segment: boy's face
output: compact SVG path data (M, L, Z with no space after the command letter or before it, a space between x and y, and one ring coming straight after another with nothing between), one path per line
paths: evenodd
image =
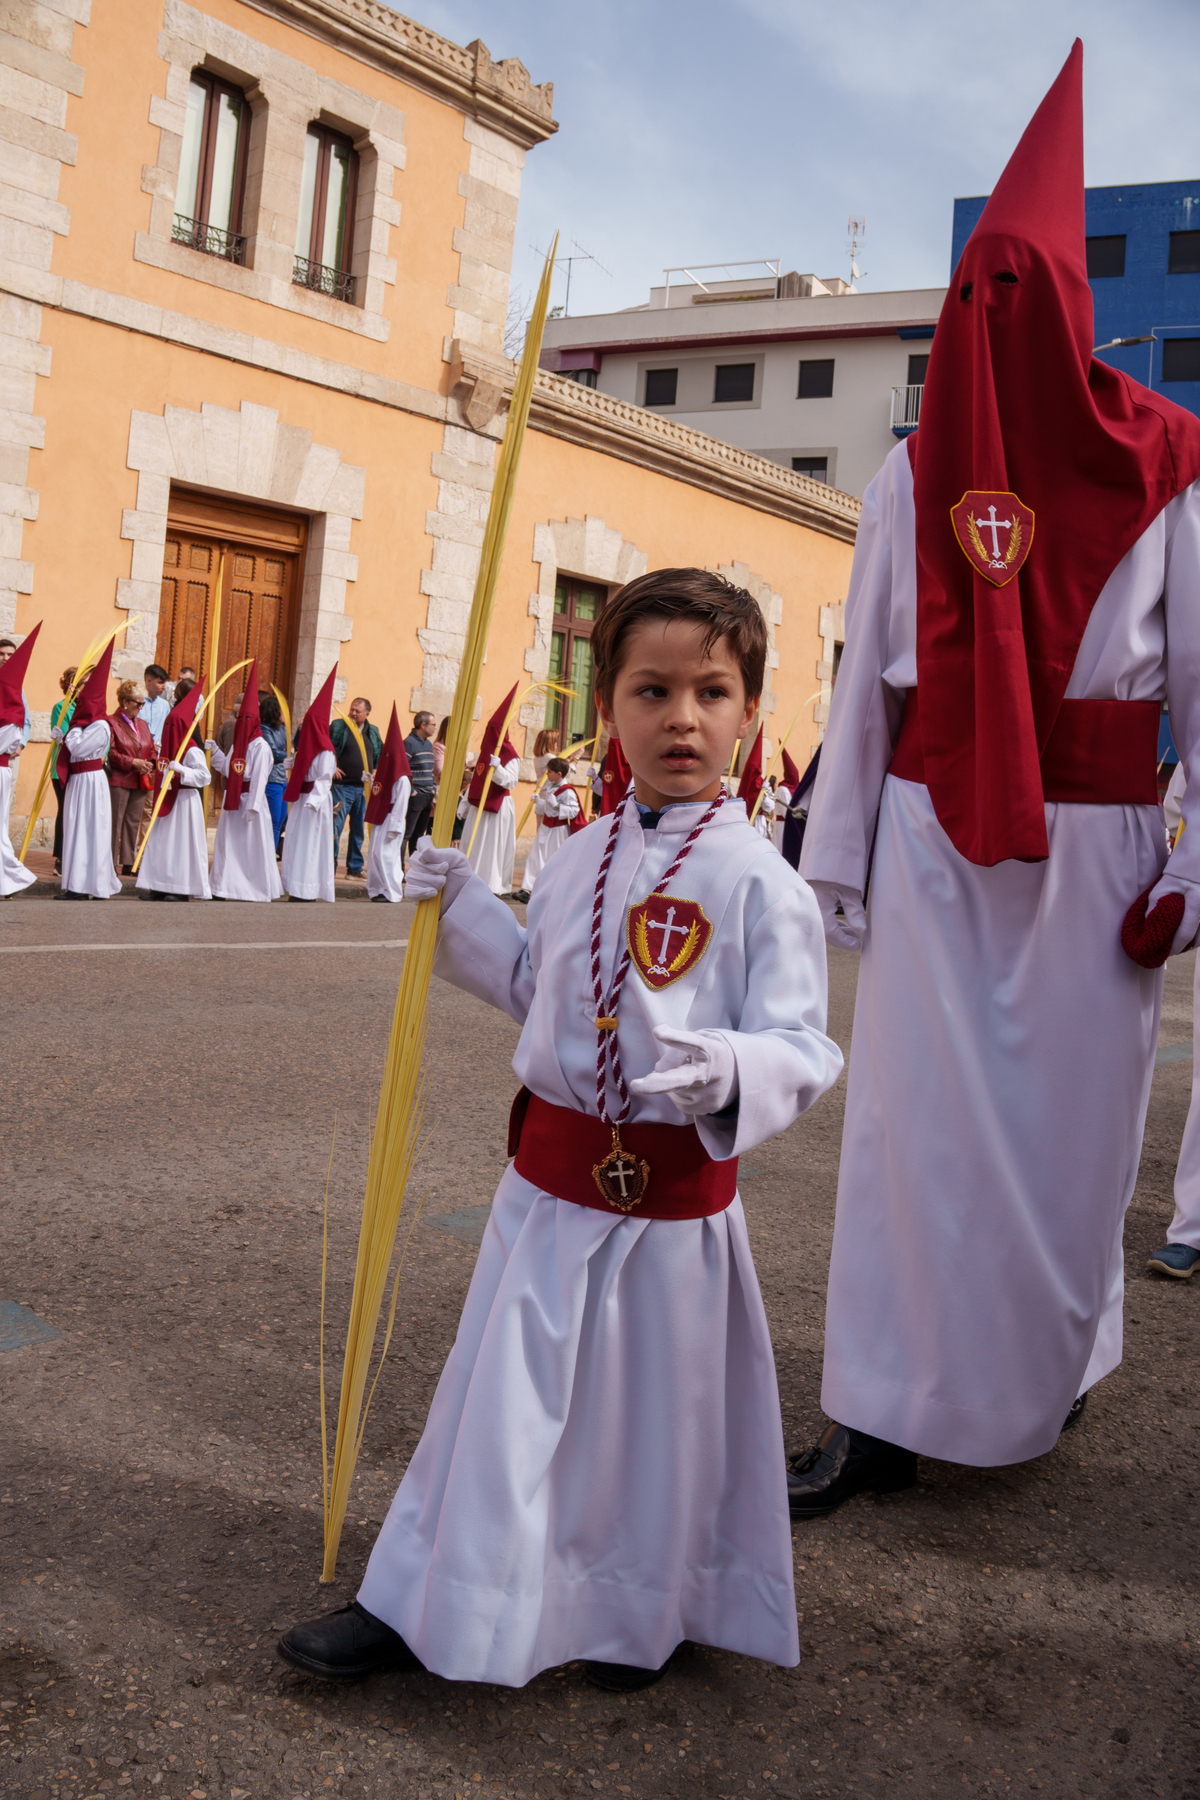
M719 793L721 775L729 766L735 742L751 728L756 702L747 698L741 672L727 640L719 640L703 655L704 628L685 619L650 619L630 631L623 645L623 661L614 681L611 706L598 699L601 720L618 739L634 774L636 799L656 810L671 802L712 800Z

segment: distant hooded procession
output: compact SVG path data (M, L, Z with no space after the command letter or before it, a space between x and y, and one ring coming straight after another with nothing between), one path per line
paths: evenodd
M516 845L516 817L512 790L520 777L520 759L507 733L507 720L517 692L516 684L488 721L468 792L468 805L462 839L471 867L497 897L512 893Z
M830 1430L793 1469L793 1508L819 1513L861 1487L902 1487L914 1480L916 1453L985 1467L1045 1453L1122 1354L1123 1222L1137 1173L1153 1067L1166 955L1188 948L1200 924L1200 828L1187 830L1168 867L1155 764L1163 698L1185 764L1200 737L1200 493L1200 420L1093 357L1093 318L1084 247L1082 48L1078 41L993 191L956 271L934 337L918 433L892 452L865 495L847 607L846 640L799 864L818 897L830 941L862 946L828 1296L822 1400Z

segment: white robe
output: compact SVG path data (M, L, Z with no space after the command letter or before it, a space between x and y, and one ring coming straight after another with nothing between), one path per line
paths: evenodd
M846 643L804 839L802 873L864 891L872 837L876 837L853 1035L826 1320L823 1408L831 1418L924 1454L981 1466L1017 1462L1051 1449L1074 1398L1121 1361L1122 1224L1137 1172L1159 1020L1162 974L1139 969L1122 953L1118 935L1128 905L1159 878L1167 850L1159 806L1047 804L1048 862L977 867L957 854L937 821L925 786L886 775L906 690L917 684L915 522L910 464L901 444L865 493L848 604ZM1176 744L1200 744L1200 496L1191 488L1167 507L1114 571L1093 608L1066 692L1068 698L1169 699ZM1200 832L1178 852L1200 878Z
M773 839L776 849L782 853L783 847L783 835L788 807L791 802L791 792L786 786L778 785L775 791L775 812L773 824Z
M711 1218L675 1221L611 1214L553 1198L509 1168L500 1181L453 1350L440 1379L424 1431L374 1548L358 1598L400 1632L428 1668L445 1677L521 1686L543 1669L580 1657L657 1668L685 1638L792 1666L799 1658L783 1442L772 1349L739 1199ZM718 1160L744 1152L785 1128L836 1080L842 1057L825 1034L825 952L813 895L748 827L744 806L727 804L691 850L672 887L719 924L701 961L656 994L631 969L619 1003L621 1053L627 1081L657 1063L656 1024L722 1030L736 1057L741 1096L736 1119L697 1122L704 1145ZM524 1025L513 1064L517 1077L548 1102L595 1117L596 1046L589 952L594 882L613 820L575 835L545 870L529 906L527 933L478 879L468 883L442 918L436 971ZM631 800L623 808L605 895L600 954L607 984L624 945L627 908L654 888L703 809L680 805L646 833ZM633 1096L632 1120L683 1123L669 1098Z
M757 814L754 821L755 829L763 836L773 842L774 838L774 824L776 809L776 801L773 791L764 786Z
M535 812L538 818L538 825L523 877L523 888L531 894L535 881L551 856L564 847L570 836L570 821L581 812L578 796L567 780L553 789L544 790L535 797ZM546 823L551 820L567 822L554 824Z
M512 893L516 843L515 806L511 791L505 791L500 807L494 812L484 811L473 845L469 850L478 810L471 804L467 808L461 846L468 854L471 867L497 896L503 896ZM519 760L514 758L510 762L492 770L492 789L511 790L519 779Z
M334 752L322 750L313 759L303 780L313 782L313 790L290 803L281 863L283 887L291 898L334 902L334 867L332 781L337 764Z
M384 822L371 826L367 858L367 893L371 900L380 894L390 902L400 902L403 898L403 876L402 857L407 810L411 789L411 780L402 775L393 784L390 809Z
M265 796L266 781L274 762L270 746L262 736L252 739L247 749L242 791L236 813L222 807L218 817L211 876L211 894L218 899L263 902L275 901L283 892L275 857L273 824ZM212 750L212 765L223 777L228 775L229 754L217 749Z
M14 767L0 768L0 897L6 897L21 890L35 882L36 876L18 859L9 835L9 815L12 799ZM22 747L23 728L17 725L0 725L0 756L11 755Z
M184 769L171 811L159 815L147 837L137 877L137 888L147 891L186 895L207 900L211 894L202 790L211 784L211 776L202 751L192 742L183 757Z
M63 813L62 892L86 893L105 900L121 892L121 883L112 860L112 803L107 775L103 769L71 774L66 784ZM72 727L66 735L66 745L73 762L97 760L107 755L111 733L107 720L102 719L82 728Z

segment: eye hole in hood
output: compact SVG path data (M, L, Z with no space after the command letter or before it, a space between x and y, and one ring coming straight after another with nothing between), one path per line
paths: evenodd
M999 271L995 272L994 279L999 282L1009 285L1017 285L1019 282L1019 278L1012 270L1004 269Z
M973 292L974 281L968 281L960 287L960 300L965 302L970 300Z

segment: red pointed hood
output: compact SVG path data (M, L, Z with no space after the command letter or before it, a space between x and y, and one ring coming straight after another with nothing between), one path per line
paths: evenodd
M390 813L392 802L392 790L397 780L403 777L411 778L411 770L396 709L394 702L381 754L372 777L370 794L365 812L366 821L372 825L383 824Z
M764 785L762 769L762 750L763 726L760 727L745 761L738 786L738 797L744 801L748 817Z
M601 816L612 813L624 802L632 780L632 771L618 739L612 736L609 741L602 771Z
M782 765L781 783L793 793L800 779L800 771L786 749L783 749L781 757Z
M203 687L197 682L171 710L164 722L157 762L155 790L162 786L168 763L181 758L194 726L197 714L204 701ZM181 785L178 776L172 774L169 778L170 786L160 809L160 816L167 814L172 810Z
M256 659L251 663L237 718L230 752L223 810L237 812L245 781L247 752L251 742L262 735L258 696L257 664Z
M108 716L107 687L110 677L111 650L107 645L99 660L86 679L78 695L71 720L71 729L81 729Z
M308 779L308 772L315 757L323 750L334 752L329 726L338 666L336 662L306 714L296 738L294 749L294 762L285 794L286 801L290 803L299 798L303 782Z
M516 683L490 718L485 729L476 765L468 791L469 804L478 807L492 754L497 754L502 763L512 761L518 753L505 732L506 721L517 692ZM499 810L507 791L497 788L493 782L489 784L484 809L490 812ZM499 743L504 732L503 744Z
M13 725L24 728L24 706L22 690L33 648L41 627L40 620L0 668L0 725Z
M1035 862L1049 855L1039 758L1056 719L1092 607L1106 579L1170 499L1200 475L1200 421L1091 356L1094 313L1085 269L1081 43L1077 40L1064 67L1032 119L967 243L939 319L924 392L919 433L908 444L914 462L918 575L917 667L925 774L937 817L963 857L985 867L1009 858Z

